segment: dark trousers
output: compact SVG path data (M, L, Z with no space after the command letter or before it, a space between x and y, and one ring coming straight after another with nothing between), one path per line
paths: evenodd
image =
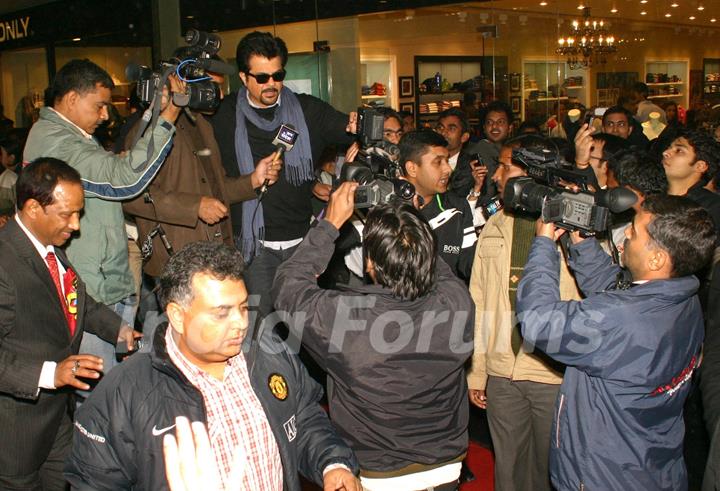
M555 404L560 386L528 381L514 381L501 377L489 376L486 389L487 397L487 414L495 455L495 490L500 491L529 491L550 490L549 465L550 436Z
M276 250L264 247L261 248L259 255L255 256L245 271L244 278L247 289L250 296L259 296L259 304L256 297L250 299L250 307L257 305L256 312L258 313L257 322L261 322L268 314L274 310L271 295L271 290L276 272L279 266L286 260L291 257L297 248L297 246L283 250Z
M73 425L69 415L65 414L62 420L49 454L40 468L28 474L8 476L3 474L0 468L0 490L7 491L65 491L68 487L62 473L65 462L71 451Z

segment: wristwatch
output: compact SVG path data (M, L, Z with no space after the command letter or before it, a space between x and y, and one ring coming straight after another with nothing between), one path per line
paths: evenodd
M478 198L481 196L482 192L480 191L475 191L471 189L468 195L468 198L472 197L474 198Z

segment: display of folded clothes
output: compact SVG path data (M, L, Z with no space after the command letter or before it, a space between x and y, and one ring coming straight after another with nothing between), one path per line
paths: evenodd
M419 113L424 114L435 114L453 107L459 108L461 104L461 100L441 100L443 101L438 101L419 104Z
M383 84L379 82L375 82L370 88L370 94L372 95L385 96L386 94L386 88Z
M670 75L666 73L647 73L646 78L646 83L677 83L683 81L676 75Z
M371 85L363 85L361 88L361 94L364 96L368 96L372 95L377 96L383 96L387 95L387 93L385 85L379 82L376 82Z

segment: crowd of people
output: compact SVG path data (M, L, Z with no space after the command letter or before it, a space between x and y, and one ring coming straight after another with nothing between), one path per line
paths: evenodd
M451 107L429 128L416 128L412 116L381 107L383 142L358 144L358 113L343 114L322 100L284 87L288 49L281 38L255 31L239 41L236 57L242 88L223 97L215 111L200 111L179 105L188 82L171 75L152 118L131 117L111 142L96 136L109 117L113 80L90 60L72 60L58 70L38 117L25 138L4 123L0 135L0 438L0 489L190 490L195 489L300 490L305 479L328 490L455 490L473 475L465 467L471 426L486 420L493 454L496 490L689 489L695 476L686 463L687 426L704 417L685 409L689 400L700 401L711 442L704 485L714 490L720 478L720 277L715 261L720 225L720 145L699 118L681 123L676 108L655 106L640 82L604 112L578 106L549 125L523 124L513 136L513 113L503 101L483 105L478 132L470 126L466 111ZM537 168L563 170L562 180L542 183L551 194L582 195L598 219L592 230L547 217L535 196L517 199L520 184L539 178ZM626 211L605 214L613 189L625 189ZM283 127L298 135L283 154L276 145ZM358 166L368 168L360 181L341 178ZM355 202L376 194L374 205L360 210Z

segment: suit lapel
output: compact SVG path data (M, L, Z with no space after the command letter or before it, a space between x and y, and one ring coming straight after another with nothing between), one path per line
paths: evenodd
M47 294L55 301L51 304L56 308L58 313L63 320L63 325L67 328L67 322L64 310L60 302L56 287L44 260L38 253L33 244L24 232L13 218L7 222L5 227L9 236L9 242L16 251L17 255L29 265L45 286Z

